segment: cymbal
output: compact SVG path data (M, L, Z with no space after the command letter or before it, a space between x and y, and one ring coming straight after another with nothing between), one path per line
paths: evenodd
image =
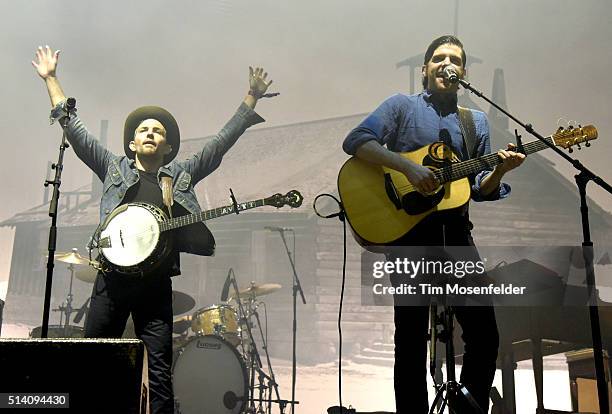
M282 285L275 283L267 283L258 285L251 281L251 286L242 289L238 292L241 296L248 296L255 297L269 294L281 289ZM229 299L236 299L233 295Z
M192 309L195 305L195 299L185 293L172 290L173 300L173 315L178 315L186 312Z
M90 263L89 259L82 256L75 251L70 252L61 252L54 255L55 260L71 264L86 265Z
M97 275L98 271L97 269L91 266L90 266L82 268L78 268L75 272L75 274L76 278L84 282L89 283L94 283Z

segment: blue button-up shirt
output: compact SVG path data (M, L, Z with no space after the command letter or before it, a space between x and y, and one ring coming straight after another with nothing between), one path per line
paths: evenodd
M438 141L444 142L451 147L458 156L463 160L469 159L464 143L458 116L456 99L442 101L438 96L425 91L419 94L413 95L396 94L387 99L348 134L343 144L343 149L350 155L354 155L358 147L367 141L375 140L382 145L386 145L389 150L397 152L409 152ZM475 135L476 146L473 157L479 157L491 152L488 122L485 113L475 110L471 110L475 125ZM484 169L474 177L469 177L472 184L472 197L473 201L495 200L507 197L510 192L510 186L504 183L500 186L499 190L485 196L480 193L480 186L483 179L492 171Z

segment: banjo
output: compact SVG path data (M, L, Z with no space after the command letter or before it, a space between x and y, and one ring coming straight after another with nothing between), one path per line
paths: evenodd
M185 226L263 206L272 206L280 208L286 205L295 208L301 206L303 199L302 195L296 190L292 190L284 195L278 193L266 198L230 205L170 219L163 210L156 206L139 202L122 205L113 210L99 227L94 235L94 245L99 251L103 271L114 270L124 274L133 275L138 275L154 269L161 264L171 251L172 245L168 232Z

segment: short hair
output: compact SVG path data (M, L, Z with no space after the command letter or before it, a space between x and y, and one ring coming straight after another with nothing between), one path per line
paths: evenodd
M447 44L455 45L461 48L463 68L465 68L466 62L466 54L462 43L456 36L452 35L443 35L433 40L428 47L425 53L424 58L424 65L426 65L431 59L436 49L442 45ZM428 84L427 76L424 76L422 80L423 88L427 89L427 82Z

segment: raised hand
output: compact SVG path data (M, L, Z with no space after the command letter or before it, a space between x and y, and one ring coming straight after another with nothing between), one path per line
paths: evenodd
M258 99L262 97L273 82L272 80L267 81L266 79L268 74L264 70L263 68L257 67L254 69L249 66L249 83L250 89L249 94Z
M54 52L47 44L45 47L39 46L36 52L36 58L31 62L38 74L42 79L45 79L56 76L56 71L60 50Z

